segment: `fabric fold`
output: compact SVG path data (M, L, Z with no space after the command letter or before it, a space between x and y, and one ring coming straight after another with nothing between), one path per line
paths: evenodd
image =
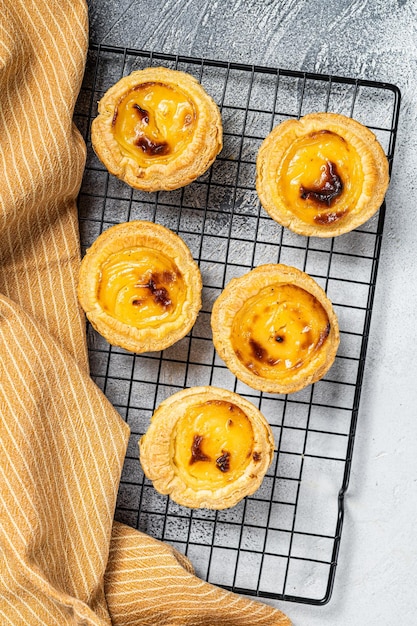
M288 618L269 606L226 592L195 577L188 559L169 546L122 524L113 522L115 504L129 433L128 426L89 377L84 318L77 303L76 288L80 257L76 201L85 161L85 145L71 119L83 76L88 39L86 6L82 0L5 0L0 7L0 160L3 176L0 191L0 604L0 624L26 625L85 624L122 626L147 624L290 625Z
M101 623L93 613L109 622L103 588L103 580L106 567L118 484L127 443L128 428L81 366L55 341L47 331L11 301L2 297L0 301L0 400L2 424L1 437L1 467L2 539L0 595L3 599L0 611L5 611L12 623L25 623L13 620L13 611L21 611L30 624L72 623L67 619L71 614L90 618L91 623Z

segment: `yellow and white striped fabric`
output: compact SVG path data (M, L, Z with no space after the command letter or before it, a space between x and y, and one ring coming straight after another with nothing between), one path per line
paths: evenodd
M122 625L290 625L290 621L279 610L229 593L195 578L188 560L169 547L113 520L116 496L129 429L89 377L84 322L75 297L79 257L78 227L75 200L81 180L86 148L71 119L83 72L87 45L87 13L83 0L3 0L0 6L0 156L2 173L0 187L0 576L0 624L27 625L105 624Z

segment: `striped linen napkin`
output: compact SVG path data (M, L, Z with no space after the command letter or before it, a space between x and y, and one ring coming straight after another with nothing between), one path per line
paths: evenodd
M85 144L71 120L83 73L87 46L87 10L82 0L3 0L0 7L0 154L2 173L0 188L0 572L0 624L29 625L101 624L126 625L290 625L288 617L266 605L240 597L197 579L188 560L172 548L113 520L115 502L129 431L124 422L89 377L84 318L77 304L76 285L79 262L79 239L75 199L79 189L85 158Z

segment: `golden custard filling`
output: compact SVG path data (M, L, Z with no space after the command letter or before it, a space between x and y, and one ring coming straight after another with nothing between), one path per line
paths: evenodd
M256 457L257 453L253 451L254 443L254 434L250 420L242 409L231 402L220 400L212 400L190 406L179 420L174 431L172 457L176 470L185 483L197 489L210 489L222 487L239 478L244 472L252 457L256 462L261 459Z
M308 364L327 339L330 329L328 315L317 298L300 287L290 284L280 283L275 285L265 287L245 302L234 318L231 331L231 341L233 349L240 362L255 375L269 379L285 379L285 375L291 375L293 371Z
M124 249L110 255L102 265L98 288L98 300L104 311L121 322L139 329L154 328L163 323L176 320L180 314L186 298L187 290L183 277L174 261L160 251L145 247L135 247L128 249Z
M197 117L197 110L194 101L177 87L156 82L147 82L139 85L130 91L117 105L112 122L113 134L125 155L131 157L143 168L153 163L166 163L175 158L183 152L192 139L196 127Z
M355 207L361 193L364 177L360 156L354 147L338 134L327 130L319 130L302 136L295 140L288 149L277 174L277 182L276 193L281 195L296 216L311 225L329 225L339 220Z

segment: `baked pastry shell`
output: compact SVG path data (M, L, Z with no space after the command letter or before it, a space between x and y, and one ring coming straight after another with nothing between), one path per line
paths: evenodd
M86 252L80 267L78 287L78 299L93 327L110 343L136 353L162 350L172 345L187 334L195 323L201 304L202 279L200 271L187 246L181 238L164 226L151 222L137 220L116 225L103 232ZM164 321L157 327L138 328L124 323L106 312L99 301L98 295L102 266L111 255L122 250L136 247L147 247L163 253L173 261L181 272L187 291L183 306L178 318L170 321Z
M214 303L211 318L211 323L213 334L213 341L217 352L230 370L238 379L254 389L271 393L288 394L296 392L321 379L333 364L336 355L340 340L338 321L331 303L323 289L307 274L296 268L280 264L266 264L258 267L241 277L232 279ZM247 300L259 293L263 288L281 283L294 285L303 289L314 296L320 303L326 312L329 322L330 329L326 340L309 361L303 366L285 375L284 379L269 379L256 375L245 366L238 357L233 347L231 336L233 323L235 317Z
M387 158L374 133L354 119L335 113L310 113L298 120L294 119L284 121L274 128L262 143L257 156L257 170L256 187L262 206L272 218L283 226L300 235L322 237L334 237L350 231L362 225L374 215L382 204L389 182L389 168ZM340 219L325 225L307 223L294 214L288 202L282 193L276 193L277 177L281 165L292 143L304 135L321 131L329 131L338 135L354 148L359 155L364 178L361 190L355 207L351 208ZM342 201L337 206L339 212L346 208Z
M140 461L146 476L152 481L156 490L162 494L167 494L178 504L191 508L225 509L234 506L245 497L254 493L260 486L265 474L272 462L274 453L274 441L272 431L267 421L258 409L246 399L231 391L211 386L205 386L185 389L171 396L161 403L153 415L149 428L139 442L140 454ZM173 459L173 434L179 420L188 408L197 404L213 401L220 400L234 404L242 410L250 421L253 431L253 450L259 454L256 461L252 456L242 475L225 485L211 489L198 489L186 483L177 472Z
M150 67L132 73L120 80L107 91L98 104L98 116L93 120L91 128L91 138L94 151L109 171L132 187L146 191L171 190L185 186L203 174L211 165L222 148L222 122L220 112L215 102L194 77L187 73L162 67ZM192 138L183 152L164 163L158 161L143 168L131 157L124 154L114 135L113 122L117 106L128 93L142 84L153 82L159 83L179 89L192 99L198 114L196 124Z

